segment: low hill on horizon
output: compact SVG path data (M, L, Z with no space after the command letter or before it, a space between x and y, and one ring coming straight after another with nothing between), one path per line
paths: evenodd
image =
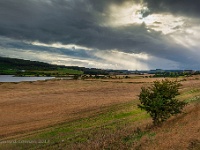
M76 66L68 66L51 64L37 61L25 60L24 59L12 58L4 57L0 56L0 74L16 74L17 71L25 71L23 70L30 71L52 71L65 70L65 73L70 74L90 74L94 75L99 74L108 74L108 72L106 70L94 68L88 68ZM66 70L70 70L71 71L66 71Z

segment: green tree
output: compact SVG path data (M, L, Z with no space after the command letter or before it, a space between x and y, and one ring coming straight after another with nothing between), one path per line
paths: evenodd
M153 85L150 87L144 88L143 86L140 93L139 98L141 104L138 105L138 107L146 111L149 113L153 120L154 125L159 125L161 124L169 118L170 116L175 115L179 113L182 113L182 110L187 103L182 101L178 101L175 97L180 94L178 90L181 85L179 82L175 81L170 81L166 79L166 80L159 81L155 81Z

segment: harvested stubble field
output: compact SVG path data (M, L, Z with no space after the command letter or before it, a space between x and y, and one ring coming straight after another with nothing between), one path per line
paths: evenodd
M162 128L150 128L151 120L147 114L137 108L138 100L138 95L142 86L147 86L156 80L161 80L162 78L127 79L85 80L68 80L27 82L15 83L0 83L0 142L0 149L80 149L170 149L191 149L199 148L200 136L200 109L199 105L200 93L200 83L199 76L177 79L182 81L181 94L178 98L181 100L186 100L191 103L186 108L185 113L175 118L170 119ZM30 144L17 142L13 143L7 143L4 141L15 140L30 140L35 141L40 139L49 141L46 143L40 143Z

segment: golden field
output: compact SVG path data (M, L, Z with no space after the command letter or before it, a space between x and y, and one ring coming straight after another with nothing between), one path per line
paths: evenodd
M0 83L0 141L24 139L50 139L50 142L41 145L37 144L4 143L0 143L0 149L26 149L149 149L192 149L199 148L200 138L200 109L199 105L200 91L200 76L178 78L182 85L180 90L181 94L177 99L190 101L190 103L185 109L185 113L175 117L173 117L160 128L155 128L151 127L151 119L145 113L140 111L137 107L140 90L142 86L148 86L156 80L161 80L164 78L144 78L112 79L75 80L55 80L31 82L11 83ZM172 78L169 80L177 80ZM71 137L71 134L76 135ZM70 131L66 130L70 128Z

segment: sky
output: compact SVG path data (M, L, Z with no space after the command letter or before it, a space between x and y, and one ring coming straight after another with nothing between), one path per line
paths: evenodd
M0 0L0 56L40 61L54 64L70 66L78 66L91 68L114 69L140 70L159 69L187 69L200 70L200 33L200 8L200 0Z

